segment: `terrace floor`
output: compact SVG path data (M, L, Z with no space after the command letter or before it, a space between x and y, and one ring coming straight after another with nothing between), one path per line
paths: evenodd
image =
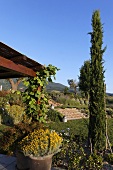
M16 157L7 156L7 155L0 154L0 170L15 170L16 162Z
M9 156L1 154L0 155L0 170L16 170L15 165L16 167L16 157ZM63 169L57 168L53 168L52 166L51 170L65 170Z

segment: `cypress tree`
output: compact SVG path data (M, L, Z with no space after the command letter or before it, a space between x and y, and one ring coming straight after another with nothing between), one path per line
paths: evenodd
M79 83L78 82L79 90L82 91L85 95L85 96L89 101L89 96L90 82L90 60L86 60L88 61L84 61L84 65L81 66L80 70Z
M101 23L100 14L101 13L97 10L93 12L92 19L92 32L88 34L92 35L91 36L91 45L90 52L91 56L90 75L90 83L89 102L89 110L90 114L89 119L89 138L92 144L92 149L94 150L101 151L105 148L106 130L106 120L105 105L105 101L104 96L105 98L104 79L104 75L103 58L102 59L104 51L105 53L106 48L102 49L103 39L103 26Z

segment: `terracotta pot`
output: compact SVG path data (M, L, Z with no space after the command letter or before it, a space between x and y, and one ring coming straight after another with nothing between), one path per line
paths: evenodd
M16 151L17 164L16 167L17 170L29 170L29 160L28 162L29 158L29 157L24 155L21 151Z
M52 154L50 155L49 155L41 157L29 157L29 167L30 169L28 170L51 170L52 160L52 158L53 154Z

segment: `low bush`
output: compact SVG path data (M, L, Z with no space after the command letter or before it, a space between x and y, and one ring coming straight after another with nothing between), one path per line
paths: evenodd
M106 96L106 104L113 104L113 96Z
M90 170L101 170L103 166L103 160L102 156L94 152L93 154L92 152L91 156L90 154L85 164L85 168L83 169Z
M113 109L111 108L106 108L106 111L107 115L111 116L112 118L113 114Z
M55 166L64 167L65 169L72 170L82 170L82 168L86 160L86 155L83 148L79 146L76 142L72 140L67 140L69 141L64 140L64 142L60 152L53 156L53 162L52 160L53 166Z
M81 109L81 113L84 113L86 117L87 116L88 118L89 114L89 109L87 108L83 108L85 109Z
M105 155L105 159L108 163L113 164L113 153L109 153Z
M74 135L71 132L70 128L66 128L66 129L60 131L62 132L58 133L61 135L63 139L63 143L60 153L57 153L57 154L53 156L53 166L60 166L64 167L69 170L76 169L80 168L82 163L83 163L84 157L85 159L85 154L83 149L81 145L80 139L80 137L78 142L78 138Z
M64 97L66 96L62 97L58 97L57 99L57 103L58 102L66 106L72 106L79 105L81 103L79 102L73 98L68 97L70 96Z
M108 118L107 121L107 130L109 142L111 143L111 146L113 146L113 118Z
M7 97L0 97L0 107L2 107L6 105L8 102L9 104L9 98Z
M10 127L3 129L3 132L1 136L0 137L0 153L6 154L13 155L16 150L17 146L18 141L19 142L27 135L35 129L39 129L39 128L43 127L43 125L36 122L32 122L32 124L24 123L20 123L16 125L15 125L12 127Z
M103 160L102 156L95 153L91 154L90 155L90 150L87 145L87 148L83 147L86 145L83 145L83 139L82 141L78 140L76 136L75 137L70 135L70 129L68 128L65 132L65 130L60 133L64 140L63 141L63 145L60 152L53 156L53 166L57 166L62 167L69 170L101 170L103 165Z
M11 125L16 124L23 121L25 113L25 108L18 105L14 105L6 104L5 106L0 108L1 122L2 123L7 125L7 124Z
M85 113L86 111L85 110L89 111L88 110L88 106L86 105L79 105L75 103L75 105L74 106L68 105L57 106L54 108L60 108L64 109L67 108L75 108L79 110L84 110Z
M22 96L21 94L17 94L16 92L14 93L12 93L8 94L9 100L9 104L12 105L18 105L24 107L25 105L23 101Z
M49 109L49 111L47 113L47 118L49 121L58 122L62 122L63 116L61 113L53 109Z
M6 93L6 95L2 96L4 95L0 95L0 106L4 106L8 103L11 105L18 105L24 107L25 105L23 102L23 100L21 94L17 94L16 92L14 93Z

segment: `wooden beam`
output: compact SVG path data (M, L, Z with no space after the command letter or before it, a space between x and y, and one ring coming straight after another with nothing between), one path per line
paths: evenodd
M10 59L12 61L17 64L18 63L19 64L23 63L29 68L35 71L39 71L40 69L44 68L44 66L37 62L31 59L24 55L19 55L21 56L16 56Z
M24 66L20 64L16 64L12 61L5 58L1 56L0 57L0 66L5 68L8 69L13 70L11 71L17 72L25 76L29 76L33 77L36 76L35 70L34 72L32 69L31 69Z
M5 72L0 72L0 79L13 78L26 77L24 75L17 72L12 71L11 73L11 70L10 70L7 72L3 71ZM0 67L0 69L1 69L1 68Z
M20 62L24 61L22 60L27 61L27 57L24 55L20 55L18 56L14 56L14 57L9 60L11 60L16 63L16 62Z

